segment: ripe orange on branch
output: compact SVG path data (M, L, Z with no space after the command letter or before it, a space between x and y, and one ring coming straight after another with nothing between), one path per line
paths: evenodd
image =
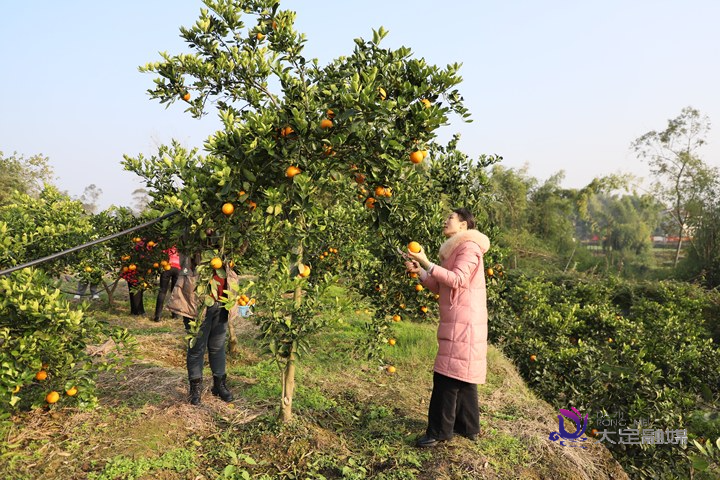
M186 92L182 97L183 100L187 102L188 101L191 99L191 96L189 92Z
M333 122L331 120L327 119L322 119L320 123L320 127L323 129L327 129L332 127L333 126Z
M72 387L66 391L66 394L69 396L74 396L78 393L78 389L74 386Z
M47 379L47 372L43 370L41 370L37 372L35 376L35 379L39 381L43 381Z
M422 247L419 243L415 241L411 241L408 245L408 250L413 253L418 253L422 251Z
M222 212L226 215L230 215L234 212L234 208L235 209L233 204L229 202L226 203L222 205Z
M287 168L285 173L286 177L291 178L302 172L301 171L297 166L292 165Z
M47 394L46 398L46 402L50 404L54 404L58 401L60 397L59 393L55 391L52 391Z
M210 266L214 269L219 269L221 268L223 264L222 260L218 257L214 257L210 262Z
M415 151L410 154L410 160L413 164L417 164L421 163L424 158L422 151Z

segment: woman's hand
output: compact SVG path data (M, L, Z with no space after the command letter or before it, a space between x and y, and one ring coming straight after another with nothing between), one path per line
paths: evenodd
M430 263L425 253L424 249L417 253L414 253L408 250L408 256L413 260L417 262L421 266L425 269L429 267Z
M407 272L412 273L416 273L420 274L421 268L418 262L414 261L406 261L405 264Z

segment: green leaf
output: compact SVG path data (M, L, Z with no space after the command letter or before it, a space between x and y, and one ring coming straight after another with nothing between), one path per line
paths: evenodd
M697 470L701 471L705 471L709 468L709 464L706 459L700 456L696 455L690 457L692 461L692 467Z
M251 171L244 167L241 169L243 174L250 182L254 182L256 181L256 177Z

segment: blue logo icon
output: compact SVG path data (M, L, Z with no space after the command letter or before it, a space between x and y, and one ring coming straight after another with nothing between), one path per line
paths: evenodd
M587 448L585 445L573 445L573 443L584 442L588 440L588 438L583 436L586 430L588 422L588 414L583 418L578 410L572 407L572 411L564 409L559 410L560 415L557 416L559 421L559 432L551 432L548 438L552 441L559 441L559 445L566 446ZM575 433L570 433L565 430L565 420L564 416L573 421L575 425Z

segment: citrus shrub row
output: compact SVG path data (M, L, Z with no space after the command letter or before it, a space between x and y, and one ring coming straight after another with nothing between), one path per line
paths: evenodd
M598 413L615 422L622 418L631 423L646 420L650 429L688 429L690 438L707 435L705 431L697 431L689 421L692 412L710 407L720 394L720 354L708 327L711 299L702 289L683 283L634 284L618 279L587 279L561 276L557 278L529 277L511 271L498 297L491 303L490 338L511 358L534 391L558 408L574 407L590 416L588 432L614 428L598 424ZM625 468L655 478L665 475L684 477L689 476L689 466L680 447L664 445L653 447L605 442Z

